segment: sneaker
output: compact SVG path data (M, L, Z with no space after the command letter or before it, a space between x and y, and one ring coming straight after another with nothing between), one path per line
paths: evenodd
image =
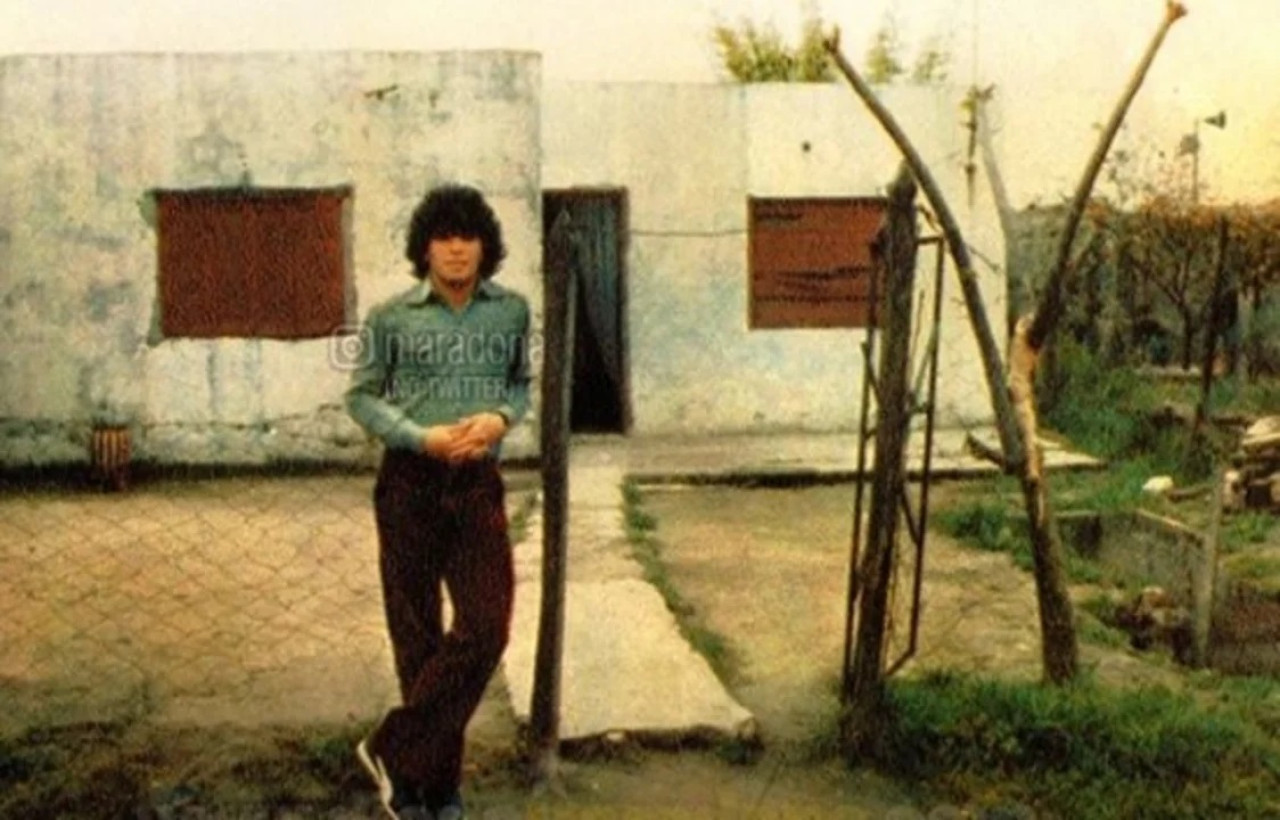
M434 817L438 820L465 820L466 815L464 805L460 794L455 792L447 801L435 810Z
M395 820L431 820L431 814L421 804L414 790L405 782L396 778L388 771L381 758L369 750L367 737L359 742L356 749L359 760L372 777L378 787L380 800L388 815Z

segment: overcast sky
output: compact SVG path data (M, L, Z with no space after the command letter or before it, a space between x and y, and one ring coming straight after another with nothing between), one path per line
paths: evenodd
M717 21L753 20L774 23L785 36L795 33L807 4L799 0L304 0L0 0L0 53L380 49L514 48L541 51L546 79L712 82L721 79L708 33ZM928 38L936 38L953 54L952 78L961 82L995 83L1009 104L1030 108L1053 97L1037 90L1052 85L1085 87L1113 100L1163 15L1164 0L812 0L807 6L841 27L845 52L858 64L876 31L892 14L910 59ZM1163 113L1147 125L1162 145L1178 136L1156 130L1189 130L1193 119L1227 109L1229 128L1205 137L1204 172L1220 194L1249 198L1280 195L1280 46L1280 0L1185 0L1191 14L1174 27L1143 92L1144 104ZM1104 119L1110 104L1079 115L1091 122Z

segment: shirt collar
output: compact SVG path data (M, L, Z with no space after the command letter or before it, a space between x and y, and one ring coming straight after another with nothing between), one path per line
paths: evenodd
M434 291L429 280L424 277L413 289L407 303L414 305L423 305L429 303L443 303L442 299ZM474 292L474 296L489 299L498 295L497 287L488 279L481 279Z

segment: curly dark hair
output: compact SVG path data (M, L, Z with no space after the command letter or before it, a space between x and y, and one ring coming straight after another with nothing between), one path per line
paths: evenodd
M478 272L481 279L487 279L495 275L507 252L502 237L501 227L492 209L478 190L469 186L449 184L437 187L429 191L415 210L410 224L405 253L406 257L413 265L415 275L420 279L426 278L429 271L425 248L432 239L459 236L481 239L482 257Z

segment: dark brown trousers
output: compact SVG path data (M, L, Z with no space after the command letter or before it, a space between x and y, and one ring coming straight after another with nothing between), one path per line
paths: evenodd
M455 792L460 784L465 731L508 642L514 582L502 480L495 461L489 458L454 465L411 453L388 450L384 458L374 492L385 610L404 705L389 711L371 739L372 751L381 756L392 773L418 785L428 800L441 800ZM443 628L441 587L447 588L454 616L447 632Z

